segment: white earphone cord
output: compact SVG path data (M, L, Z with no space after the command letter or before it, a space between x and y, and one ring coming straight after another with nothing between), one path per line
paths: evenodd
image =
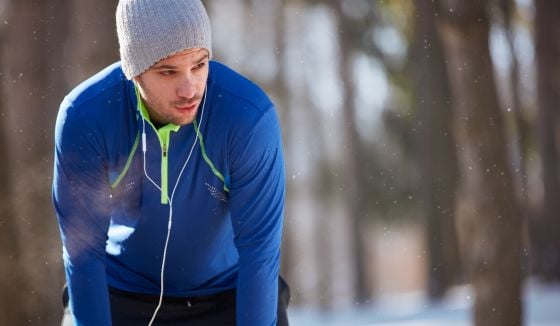
M172 207L174 195L183 173L189 161L198 141L198 130L195 130L195 139L184 164L181 170L171 193L171 198L167 197L169 204L169 212L167 233L163 253L160 277L160 293L157 307L155 309L148 326L151 326L155 320L158 312L162 305L164 290L164 277L166 258L172 223L173 211L173 207ZM146 169L146 155L147 149L145 127L145 121L142 117L143 130L142 135L143 167L145 176L158 190L162 191L161 187L154 182L149 176ZM206 97L207 88L205 88L204 93L199 128L202 126Z

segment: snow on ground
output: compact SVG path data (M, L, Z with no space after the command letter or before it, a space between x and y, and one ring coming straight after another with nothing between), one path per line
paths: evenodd
M470 287L465 286L452 289L444 301L438 304L428 304L423 293L413 293L388 296L379 299L373 304L366 307L357 307L329 312L321 312L317 310L298 307L290 308L289 313L290 325L295 326L338 325L344 326L363 325L383 326L387 325L396 326L471 326L471 309L474 298ZM531 280L526 283L524 298L524 312L525 326L560 326L560 284L544 284Z

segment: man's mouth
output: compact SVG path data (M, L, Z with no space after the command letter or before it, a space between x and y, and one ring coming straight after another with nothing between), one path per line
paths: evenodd
M175 107L180 110L183 111L190 111L194 110L197 106L197 102L193 103L184 105L176 105Z

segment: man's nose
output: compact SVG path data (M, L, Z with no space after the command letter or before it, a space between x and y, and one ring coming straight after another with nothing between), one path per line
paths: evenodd
M181 97L189 99L195 97L196 93L196 84L194 79L190 76L185 76L180 81L176 91L178 97Z

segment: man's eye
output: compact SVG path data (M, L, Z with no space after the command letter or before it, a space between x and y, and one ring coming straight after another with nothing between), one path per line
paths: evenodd
M160 75L165 76L170 76L174 74L175 72L176 71L168 70L163 70L165 71L161 71L160 74Z
M206 62L202 62L193 67L193 70L197 70L203 68L205 66Z

